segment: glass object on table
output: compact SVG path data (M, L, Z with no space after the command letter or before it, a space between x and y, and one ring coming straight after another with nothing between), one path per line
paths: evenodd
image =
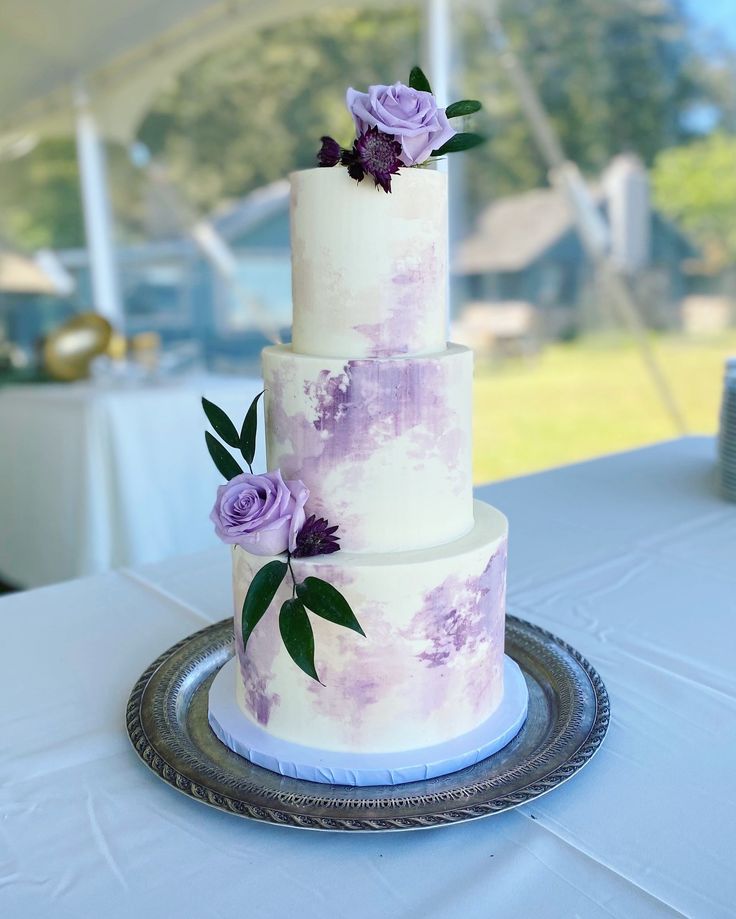
M155 332L142 332L133 336L130 341L130 353L133 364L137 366L142 376L152 378L156 376L159 369L161 350L161 336Z
M736 501L736 356L727 359L725 363L724 385L721 409L718 442L718 457L719 461L718 472L721 492L726 499Z

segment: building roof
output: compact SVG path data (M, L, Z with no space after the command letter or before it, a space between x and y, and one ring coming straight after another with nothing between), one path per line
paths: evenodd
M462 275L524 270L574 226L573 213L563 192L553 188L531 190L524 193L496 200L481 213L474 232L457 246L453 267L454 272ZM595 187L591 192L596 203L601 201L601 191Z

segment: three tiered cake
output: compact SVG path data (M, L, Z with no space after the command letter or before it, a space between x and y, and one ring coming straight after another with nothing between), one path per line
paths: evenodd
M299 770L299 750L317 751L329 781L331 757L343 765L354 762L359 785L361 764L385 759L397 782L417 776L400 768L419 765L408 752L433 750L434 773L459 768L507 742L523 720L526 697L497 721L504 694L504 634L507 522L499 511L472 498L471 419L472 353L467 348L445 343L447 308L447 175L426 167L395 170L388 195L367 182L355 183L355 170L314 168L291 176L293 344L268 347L263 352L267 462L296 494L295 483L307 489L306 513L339 526L340 552L301 556L292 537L286 559L291 577L282 579L256 626L243 621L247 592L260 572L285 554L263 554L263 543L233 548L237 707L250 740L244 745L249 756L281 771L320 778ZM303 595L296 586L316 578L333 586L355 615L355 627L324 611L309 616L313 640L309 667L287 647L290 605ZM239 751L233 729L218 730L217 717L211 718L219 735ZM279 753L257 758L272 738Z

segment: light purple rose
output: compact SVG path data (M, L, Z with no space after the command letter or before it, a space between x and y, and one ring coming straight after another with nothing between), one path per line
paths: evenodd
M353 117L358 137L370 127L376 126L381 132L394 136L400 141L402 149L400 160L407 166L419 164L428 159L433 150L438 149L457 133L451 126L444 110L437 107L436 99L432 93L414 89L398 82L392 86L379 85L371 86L366 94L351 88L347 89L347 106Z
M280 470L269 473L259 474L242 473L218 488L216 501L210 516L218 536L223 542L241 546L253 555L264 556L278 555L288 550L293 551L296 547L296 536L306 520L304 508L310 492L300 480L284 482Z

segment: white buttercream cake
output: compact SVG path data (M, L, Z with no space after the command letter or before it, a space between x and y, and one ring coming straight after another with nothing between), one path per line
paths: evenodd
M375 753L414 749L451 740L487 720L502 700L507 522L499 511L473 500L471 485L471 413L472 353L461 345L445 345L447 249L447 176L429 169L405 169L393 177L391 195L378 191L367 181L357 185L343 168L300 171L291 177L293 344L264 350L267 466L304 483L310 491L308 510L340 526L341 552L292 560L296 580L318 575L342 591L366 636L312 615L318 683L294 664L279 637L279 609L292 590L285 581L243 649L241 620L244 597L255 574L274 558L256 556L238 546L233 549L235 632L239 667L237 693L245 715L275 737L324 750Z

